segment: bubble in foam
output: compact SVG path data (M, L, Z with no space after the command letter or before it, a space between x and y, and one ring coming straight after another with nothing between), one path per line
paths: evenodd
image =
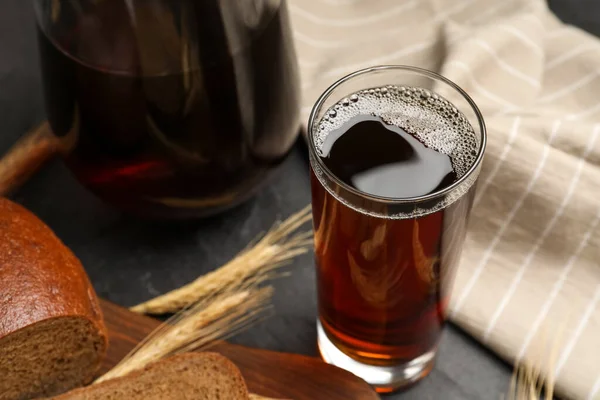
M478 138L473 128L464 115L451 103L443 97L424 88L388 85L384 87L365 89L351 95L337 103L328 110L320 123L320 127L315 138L315 143L319 149L327 135L357 115L374 115L379 116L386 122L400 127L413 135L428 147L435 150L448 155L451 159L456 173L459 178L465 175L474 162L478 153Z

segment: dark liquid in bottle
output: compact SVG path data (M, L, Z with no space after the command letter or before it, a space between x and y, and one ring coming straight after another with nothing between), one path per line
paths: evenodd
M458 199L439 211L412 216L395 214L391 207L364 200L362 210L355 209L339 200L345 196L335 186L326 188L313 170L312 185L320 321L329 339L346 354L365 363L379 365L395 365L410 361L435 349L443 326L454 271L459 259L474 191L473 187ZM343 104L336 114L337 128L329 128L331 121L322 121L321 159L330 172L347 185L368 195L399 199L408 199L433 193L448 187L458 180L463 169L451 156L424 144L425 140L410 129L409 124L404 128L388 120L406 121L401 115L406 108L399 107L392 118L384 112L384 105L378 97L359 94L355 97L360 112L344 113ZM436 114L436 108L420 109L417 101L410 109L432 113L443 129L455 130L453 122L445 113ZM390 90L385 101L406 104L406 95ZM464 140L474 142L474 132L464 119Z
M137 2L134 10L127 8L128 2L102 1L69 10L68 3L57 12L57 21L48 23L39 35L48 117L54 131L71 147L65 161L81 182L104 199L128 211L147 215L173 217L209 214L231 206L247 198L288 153L297 135L299 126L299 100L298 73L285 4L253 9L244 3L222 8L219 1Z

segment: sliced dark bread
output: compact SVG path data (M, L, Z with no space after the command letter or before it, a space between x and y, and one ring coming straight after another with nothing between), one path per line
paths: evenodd
M208 400L249 400L249 394L243 378L240 372L234 364L226 358L216 353L188 353L171 357L150 365L141 370L133 372L124 377L113 379L84 388L77 389L65 394L53 398L53 400Z
M55 395L91 382L104 356L107 346L107 335L99 305L94 291L80 262L46 225L24 208L0 197L0 400L27 400L39 397Z

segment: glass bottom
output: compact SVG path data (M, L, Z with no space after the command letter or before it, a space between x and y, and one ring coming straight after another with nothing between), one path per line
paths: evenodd
M325 362L343 369L350 372L366 381L369 384L379 393L390 393L407 388L427 376L433 368L435 360L435 349L409 362L394 366L390 366L370 365L356 360L343 353L328 337L320 322L317 320L318 345L321 356Z

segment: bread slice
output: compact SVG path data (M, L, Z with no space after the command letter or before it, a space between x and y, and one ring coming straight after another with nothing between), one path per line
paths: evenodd
M46 225L24 208L0 197L0 400L22 400L55 395L90 382L99 367L107 349L107 335L96 295L80 262Z
M65 394L53 398L53 400L118 400L122 399L131 400L250 400L249 394L243 378L240 372L234 364L226 358L216 353L187 353L174 356L150 365L142 370L133 372L124 377L117 378L84 388L77 389Z

